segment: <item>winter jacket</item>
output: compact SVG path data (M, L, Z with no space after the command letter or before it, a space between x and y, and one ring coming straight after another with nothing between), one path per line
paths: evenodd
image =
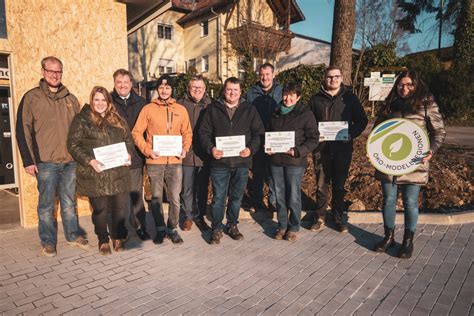
M298 102L290 113L283 115L278 107L273 114L269 126L269 131L295 131L295 145L294 150L295 156L293 157L285 153L278 153L271 155L271 164L279 166L299 166L306 167L307 163L307 155L313 151L317 147L319 139L319 135L316 121L309 108L304 105L300 102Z
M246 98L248 103L256 107L266 131L267 130L272 115L282 100L282 86L274 81L272 88L269 93L265 93L262 89L261 85L258 81L254 86L253 85L247 93Z
M111 94L113 102L118 112L121 116L127 123L131 131L135 124L139 114L143 107L147 104L146 100L139 96L132 90L127 100L122 99L115 90ZM135 145L134 150L131 151L132 163L130 167L132 169L138 168L142 168L144 164L144 156Z
M62 85L59 87L58 91L54 93L50 91L44 79L40 79L39 86L27 92L23 97L20 103L17 114L16 137L24 168L25 167L43 162L63 163L72 161L72 157L67 150L66 144L69 127L74 117L80 110L80 105L76 97L68 91L66 87Z
M92 121L90 105L86 104L78 115L74 119L70 127L67 142L67 147L72 156L77 163L77 190L80 195L91 197L109 196L124 192L129 192L131 187L131 183L129 167L122 166L110 169L97 173L88 163L95 158L93 149L99 147L118 143L125 142L129 153L134 149L134 144L128 127L125 131L123 129L106 124L101 128Z
M211 103L211 99L206 95L198 102L195 102L187 93L186 95L177 101L177 102L185 107L188 113L190 119L190 123L193 131L193 136L192 145L189 151L186 156L183 160L183 165L188 166L193 166L200 167L204 165L203 161L207 161L211 158L204 150L201 145L199 138L199 128L201 124L203 116L207 107Z
M309 106L315 117L317 122L334 121L347 121L349 125L349 129L350 141L346 142L340 141L328 141L320 143L317 150L323 152L351 152L353 149L353 140L361 134L368 124L368 120L364 110L359 100L348 87L341 85L340 91L334 96L331 96L322 86L320 91L310 99Z
M430 149L434 154L442 144L446 136L446 132L444 126L444 122L442 116L439 111L439 107L432 97L426 102L426 112L424 106L419 108L416 113L407 112L393 111L386 115L384 115L380 110L375 120L374 127L386 120L394 118L403 118L408 119L425 129L428 133L430 144ZM414 172L400 176L393 176L385 174L377 170L375 174L375 178L384 182L392 182L398 184L418 184L423 185L428 182L429 162L421 164Z
M181 105L176 103L175 99L171 98L166 101L159 99L155 99L144 107L140 113L132 131L132 136L136 145L145 156L147 164L182 164L182 159L178 157L173 157L163 156L156 159L151 158L152 151L153 135L182 135L183 148L187 153L191 147L192 139L192 129L189 120L189 116L185 108ZM143 137L146 131L146 139Z
M211 157L211 167L227 167L231 168L240 167L250 167L252 161L251 157L259 148L261 135L264 135L264 128L257 111L254 107L249 105L246 101L242 100L231 120L227 114L226 107L223 101L219 100L212 103L207 109L204 115L199 131L201 143L204 149ZM250 149L251 153L250 157L224 157L218 160L212 157L212 150L216 145L215 137L230 136L236 136L238 135L245 135L246 147Z

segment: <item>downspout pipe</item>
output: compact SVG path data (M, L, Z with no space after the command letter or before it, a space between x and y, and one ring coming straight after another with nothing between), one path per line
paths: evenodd
M215 16L217 20L216 23L217 23L216 30L216 55L217 73L217 77L221 82L222 83L221 71L221 67L220 63L221 59L220 52L221 52L220 47L220 22L221 24L220 16L219 14L215 12L213 7L211 7L211 13Z

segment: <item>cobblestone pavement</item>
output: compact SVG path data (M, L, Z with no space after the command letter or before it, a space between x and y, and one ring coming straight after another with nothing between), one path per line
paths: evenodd
M8 232L0 232L0 313L58 315L94 314L115 315L159 314L250 315L260 314L307 315L313 314L400 315L473 315L474 279L473 259L474 255L474 224L444 226L420 225L417 230L414 257L408 260L400 260L394 256L399 245L387 254L377 254L369 250L380 238L383 228L380 224L350 225L349 233L338 233L330 227L315 233L303 228L299 240L293 243L270 239L277 225L269 219L256 222L245 218L239 226L245 237L244 241L234 241L225 235L220 245L208 245L209 233L200 233L194 225L192 231L181 233L185 244L175 246L168 240L160 247L149 241L142 243L132 237L125 252L104 256L98 254L96 238L89 217L81 217L81 223L88 232L93 247L86 251L66 245L62 234L59 239L58 256L54 258L41 257L36 229L20 229ZM395 237L399 243L403 233L399 227Z

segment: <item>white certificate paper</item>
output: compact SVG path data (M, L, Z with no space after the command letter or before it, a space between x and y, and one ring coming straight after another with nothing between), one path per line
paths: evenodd
M105 170L117 167L122 166L128 161L128 154L126 146L124 142L120 142L115 144L99 147L93 149L94 155L96 160L100 162L104 166L100 166L100 170Z
M216 148L223 151L223 157L233 157L240 156L240 152L246 148L245 141L245 135L239 135L237 136L216 137Z
M322 141L342 141L349 140L348 121L330 121L328 122L319 122L318 125L320 135L319 140Z
M181 156L182 151L183 147L182 140L182 135L153 135L153 151L158 153L160 157L161 156Z
M295 146L295 131L281 131L277 132L265 132L265 152L280 153L286 153L287 151Z

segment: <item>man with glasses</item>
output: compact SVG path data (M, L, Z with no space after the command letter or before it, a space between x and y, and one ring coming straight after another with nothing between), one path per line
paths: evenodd
M56 193L58 195L60 204L60 212L66 240L68 244L78 246L84 249L88 247L88 243L79 227L76 209L76 164L67 150L66 144L69 126L74 117L81 110L77 99L61 82L63 71L63 64L57 57L49 56L41 61L41 70L43 78L39 81L39 86L27 92L23 97L18 109L17 116L16 137L26 173L36 177L39 194L39 200L37 210L39 223L38 229L42 247L42 255L53 258L56 254L57 234L57 222L54 214Z
M193 220L201 231L210 229L205 220L208 194L209 174L209 155L205 153L199 140L199 129L205 110L211 101L206 92L206 85L202 76L197 75L190 78L188 85L187 93L180 99L177 102L185 107L189 115L191 126L193 130L193 135L192 146L184 159L182 168L183 174L182 190L180 195L181 201L181 207L187 215L182 227L183 231L189 231L193 225ZM197 208L196 212L192 212L196 206Z
M332 216L335 227L339 232L346 232L348 228L343 217L346 207L344 200L345 192L344 188L352 158L353 140L363 132L368 122L365 112L357 96L353 94L350 88L342 84L343 78L340 68L330 65L325 71L325 76L319 92L310 99L309 106L318 123L330 121L348 125L348 136L346 140L320 141L319 146L313 154L313 158L317 185L315 221L310 230L316 231L320 229L328 207L329 185L332 184Z

